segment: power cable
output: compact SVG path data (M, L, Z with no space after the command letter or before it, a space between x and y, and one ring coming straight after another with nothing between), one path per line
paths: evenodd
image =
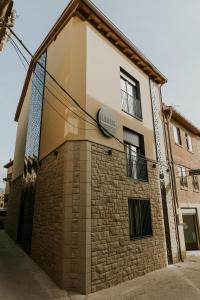
M50 92L53 97L54 97L66 108L79 118L88 123L91 125L95 126L97 129L96 125L87 120L80 116L65 104L49 89L46 85L44 85L46 89ZM29 62L23 54L19 48L10 36L9 38L11 43L17 53L17 54L19 58L19 53L21 54L23 58L30 67L30 63ZM36 73L34 70L33 72L39 81L43 84L43 82ZM24 68L25 66L26 71L28 70L24 64L24 61L23 64ZM93 129L84 129L87 130L95 130ZM20 61L22 61L21 58L20 56ZM34 85L36 88L37 89L36 85ZM66 120L65 118L64 120Z
M102 129L106 132L117 141L122 145L124 146L124 142L123 142L118 138L110 133L108 130L98 123L98 121L83 108L82 107L74 97L69 94L69 93L54 77L39 61L35 62L40 65L40 66L50 77L63 92L68 95L75 104L89 117ZM34 56L33 55L20 39L14 31L5 24L5 26L9 28L10 30L10 31L21 45L31 57L33 60ZM156 163L157 163L157 161L146 157L137 153L138 156L143 157L143 159Z
M71 126L80 130L96 130L98 129L82 128L78 127L73 124L66 119L60 112L59 114L59 111L55 109L55 107L48 101L46 97L44 97L45 102L47 102L50 107L65 121ZM14 48L14 49L18 56L26 71L28 71L28 70L23 61L18 52L18 50L15 45L11 40L10 42ZM31 81L34 86L40 95L43 96L39 90L36 85L33 81L33 79L31 79ZM76 114L75 112L71 111L72 113ZM66 105L64 106L66 107L70 110ZM92 123L89 124L93 125ZM35 71L34 74L36 74ZM85 118L84 121L86 121Z
M45 71L61 90L68 95L71 99L78 107L80 109L95 122L98 126L99 127L108 132L108 134L124 146L125 146L124 142L123 142L115 136L111 134L103 126L99 124L97 120L92 116L83 108L81 106L62 86L60 84L46 69L39 61L35 62L40 65L42 69L46 70ZM132 151L130 152L137 154L140 158L163 166L168 167L168 163L171 163L168 161L159 161L145 157L145 156L140 154L135 151L130 150ZM10 29L11 32L17 40L26 51L32 58L34 58L32 54L24 44L18 37L12 29ZM54 93L53 96L59 100L60 102L60 100ZM46 87L50 92L52 94L52 90L51 92L47 86ZM20 49L18 48L22 55L24 56ZM63 105L67 106L66 105L61 101ZM28 63L30 67L30 63L28 61ZM24 57L26 60L26 61L28 60ZM87 120L83 120L86 121L87 123ZM79 116L78 116L79 118L81 117ZM93 124L92 124L93 126L95 125Z

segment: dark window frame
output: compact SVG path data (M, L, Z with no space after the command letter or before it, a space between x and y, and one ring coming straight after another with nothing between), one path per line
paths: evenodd
M152 214L151 209L151 203L150 199L142 198L137 198L132 197L128 198L128 208L129 228L129 236L131 240L138 240L142 239L151 238L153 237ZM142 210L145 206L146 204L146 211L142 211ZM135 227L138 226L138 228ZM131 215L132 212L132 217Z
M145 158L145 157L144 136L125 127L123 127L123 132L126 131L128 131L133 134L138 136L139 140L139 147L124 140L125 150L126 159L126 163L127 177L131 179L140 181L144 182L148 182L148 166L147 161ZM132 154L132 158L130 155L131 151L130 147L127 152L127 146L132 146L136 148L138 157L137 155L135 160L136 162L135 168L136 166L136 173L139 172L137 175L137 177L132 176L133 175L133 171L131 176L131 173L130 167L131 165L131 159L135 158L134 157L134 153ZM140 165L141 167L140 171L137 171L140 169L137 169ZM145 173L141 173L142 170ZM128 158L129 156L129 160Z
M122 88L121 90L121 82L120 82L121 98L122 111L135 118L141 121L143 120L142 111L141 97L140 90L140 84L138 80L137 80L126 71L120 67L120 80L122 79L134 88L136 94L136 98L133 98L133 96L128 93L127 90L125 92ZM124 95L125 93L128 99L129 96L136 100L136 104L138 100L139 107L139 111L138 113L136 112L132 114L132 113L123 108L122 97L123 99L122 93L122 91ZM128 101L127 102L128 104Z

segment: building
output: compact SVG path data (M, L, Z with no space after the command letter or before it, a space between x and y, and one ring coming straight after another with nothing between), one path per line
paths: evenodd
M9 196L11 188L12 177L13 167L13 160L10 160L7 164L3 165L5 166L3 167L7 169L7 174L6 178L4 178L5 183L6 181L5 190L5 206L7 207Z
M8 215L7 232L60 286L69 290L75 290L85 294L106 288L163 267L167 265L166 243L160 187L160 155L164 146L162 126L159 127L158 113L162 104L160 90L166 79L122 33L91 3L85 0L72 0L36 52L30 65L17 109L15 119L18 123Z
M200 162L200 130L172 107L164 105L165 127L169 160L171 161L172 169L172 179L174 182L174 189L177 209L180 221L179 221L182 228L182 233L180 230L180 238L185 242L181 244L183 254L187 250L196 250L200 249L200 243L199 238L200 230L199 226L200 222L199 215L200 217L200 195L199 176Z
M1 52L3 48L7 41L9 33L9 30L5 27L5 23L8 26L13 27L15 18L15 12L13 8L13 1L9 0L1 0L0 5L0 50Z
M0 192L0 208L4 208L4 197L5 197L4 193Z

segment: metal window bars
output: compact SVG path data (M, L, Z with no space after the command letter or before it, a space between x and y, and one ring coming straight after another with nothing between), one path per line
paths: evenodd
M127 176L131 178L143 181L148 181L147 168L147 163L145 159L137 156L128 154L127 157Z

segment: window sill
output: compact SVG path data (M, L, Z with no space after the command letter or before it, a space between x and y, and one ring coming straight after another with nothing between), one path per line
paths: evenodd
M187 152L191 154L194 154L194 152L187 149Z
M181 147L179 148L183 148L183 145L179 144L175 142L175 145Z
M185 187L181 186L180 189L184 191L188 191L188 187Z
M146 239L153 238L153 235L149 235L147 236L143 236L135 238L130 237L130 240L133 241L143 240Z
M133 118L134 118L140 121L141 123L143 120L143 119L131 114L128 112L122 109L122 113L123 112L132 117Z
M149 183L148 178L147 180L139 179L134 178L127 176L128 179L132 181L140 182L145 183Z

